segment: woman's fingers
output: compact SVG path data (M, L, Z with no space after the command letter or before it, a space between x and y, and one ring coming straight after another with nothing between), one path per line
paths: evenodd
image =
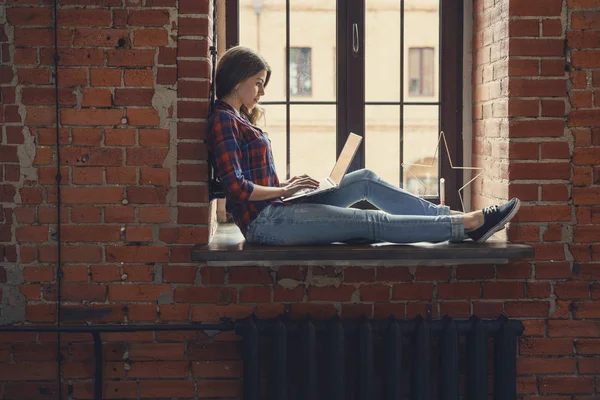
M320 182L306 174L298 176L294 176L287 181L288 185L300 182L304 183L309 182L312 186L309 187L318 187L320 184Z
M307 175L303 175L300 177L299 178L305 181L308 181L315 185L319 186L320 182L317 180Z
M306 178L301 178L298 182L309 187L317 187L319 186L319 182L309 177L304 177Z
M301 190L306 189L315 189L319 187L320 182L311 178L306 175L301 176L296 176L290 179L286 187L286 192L284 197L287 196L292 195Z

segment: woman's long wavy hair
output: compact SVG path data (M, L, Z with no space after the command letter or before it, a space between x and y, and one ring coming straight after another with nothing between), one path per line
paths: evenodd
M266 87L269 81L271 73L270 67L264 58L259 54L253 50L242 46L236 46L226 51L220 59L217 66L216 75L216 97L220 99L230 94L239 83L256 74L263 71L267 73L264 85ZM263 110L255 106L251 112L242 104L240 112L246 116L253 125L263 116Z

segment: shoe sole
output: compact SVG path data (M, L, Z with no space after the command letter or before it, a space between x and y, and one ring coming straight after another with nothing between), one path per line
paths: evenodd
M506 217L493 227L483 236L476 241L478 243L482 243L486 241L495 233L503 229L507 223L511 220L518 211L521 203L518 198L516 204L513 208L507 215Z

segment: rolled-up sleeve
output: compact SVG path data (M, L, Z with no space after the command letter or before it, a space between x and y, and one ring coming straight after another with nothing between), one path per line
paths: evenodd
M237 137L238 135L236 124L232 116L225 112L221 112L213 120L210 139L212 146L215 163L215 171L223 186L223 189L227 197L233 201L248 201L254 189L254 184L243 176L240 164L241 152Z

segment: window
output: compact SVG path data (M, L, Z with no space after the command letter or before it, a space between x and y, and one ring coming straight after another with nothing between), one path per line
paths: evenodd
M462 171L451 169L447 156L436 157L436 145L441 129L445 132L454 165L462 165L462 50L463 0L367 0L360 2L337 0L227 0L227 48L239 44L256 49L266 58L272 69L271 80L260 105L265 109L265 118L261 123L271 139L277 170L281 178L307 173L321 179L329 173L350 131L363 136L363 143L350 169L370 168L389 182L406 188L435 202L439 200L439 178L444 176L446 183L446 204L459 209L457 189L462 186ZM413 169L415 177L408 173L411 164L417 164L423 160L433 160L430 168Z
M409 48L409 96L434 96L434 48Z
M290 55L289 74L290 83L289 81L290 94L294 96L310 96L312 92L311 61L311 48L289 48Z

